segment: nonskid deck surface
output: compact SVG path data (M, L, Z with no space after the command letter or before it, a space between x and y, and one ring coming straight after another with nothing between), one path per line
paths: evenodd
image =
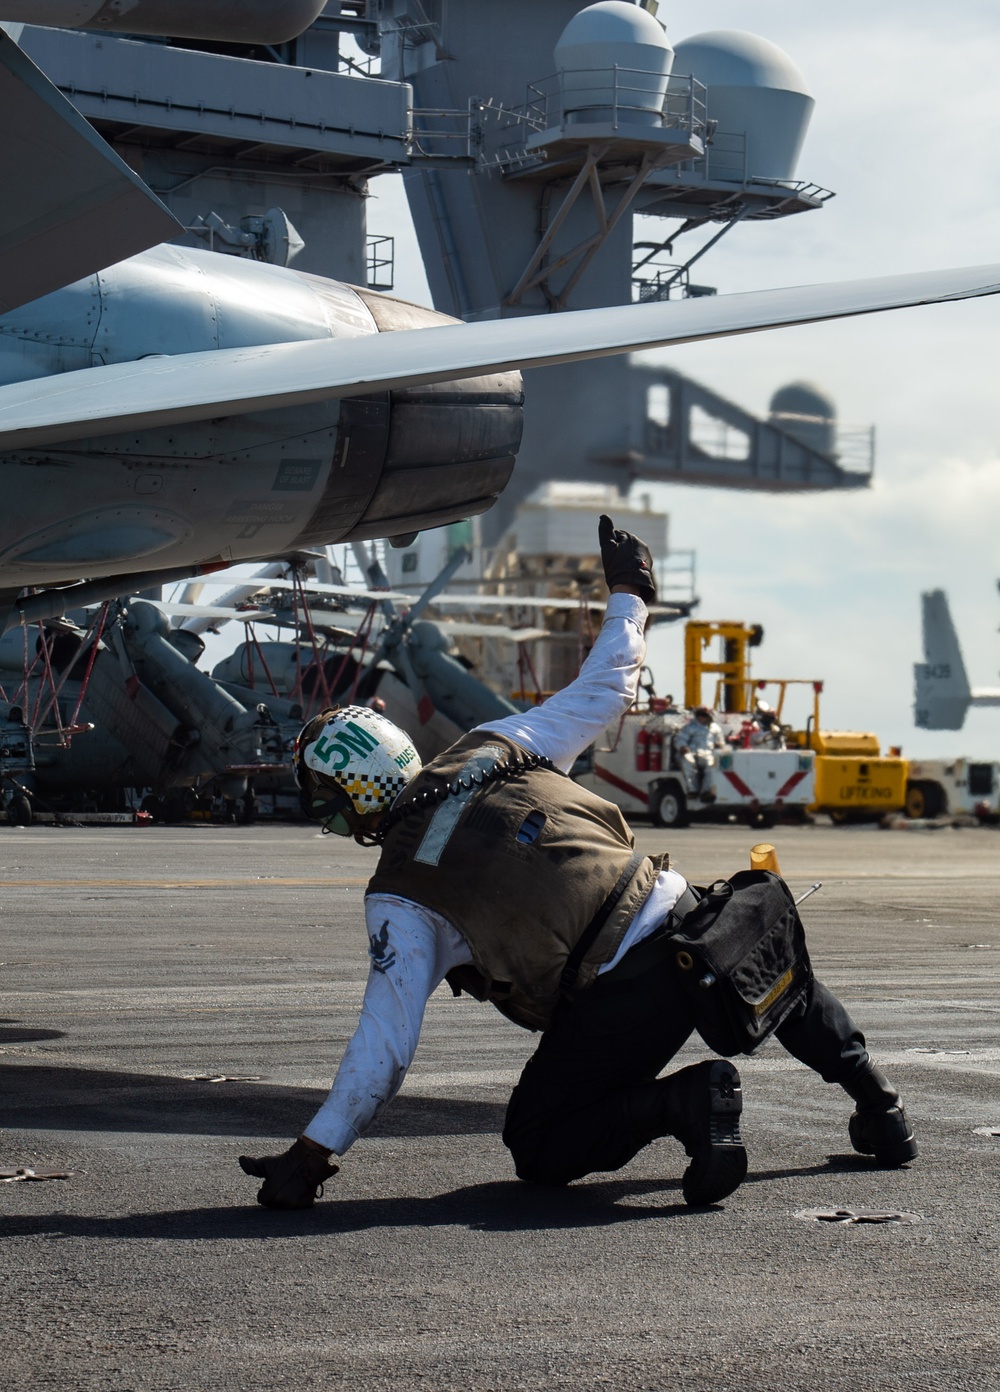
M1000 834L992 828L901 832L816 826L769 832L793 891L824 884L802 907L815 966L864 1025L873 1052L903 1092L922 1150L911 1169L877 1172L848 1149L849 1102L771 1043L756 1058L740 1060L749 1178L721 1207L691 1211L679 1192L686 1158L675 1141L658 1142L624 1170L552 1192L518 1184L499 1138L507 1095L535 1041L490 1010L442 990L431 1001L414 1070L374 1134L354 1147L315 1210L281 1215L260 1209L235 1157L285 1147L317 1106L355 1021L368 965L361 904L373 854L299 827L0 828L0 1091L3 1097L0 1172L70 1173L68 1178L0 1184L0 1271L5 1293L5 1359L12 1386L88 1389L473 1389L665 1388L843 1392L910 1385L958 1392L991 1384L1000 1359L996 1285L1000 1198L1000 929L996 928ZM747 864L753 831L706 826L672 834L637 829L638 840L701 884ZM677 1060L681 1066L706 1055L696 1041ZM837 1219L837 1213L878 1214L881 1221Z

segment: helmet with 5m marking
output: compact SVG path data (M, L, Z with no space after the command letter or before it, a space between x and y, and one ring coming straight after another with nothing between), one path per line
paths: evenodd
M295 746L294 767L305 815L322 822L324 831L360 839L367 817L387 811L399 794L423 767L409 736L381 714L364 706L348 706L323 710L303 727Z

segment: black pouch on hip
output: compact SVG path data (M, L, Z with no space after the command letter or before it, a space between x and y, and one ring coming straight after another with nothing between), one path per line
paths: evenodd
M681 984L693 1008L696 1029L710 1049L723 1056L752 1053L781 1024L807 991L812 975L802 924L789 888L781 877L769 871L742 871L710 885L697 905L668 931L667 940Z

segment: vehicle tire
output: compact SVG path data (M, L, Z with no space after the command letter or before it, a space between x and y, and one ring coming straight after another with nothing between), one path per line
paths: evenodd
M23 795L16 795L11 800L8 806L8 818L12 825L29 826L32 822L32 811L29 799Z
M690 819L685 795L675 782L654 785L650 792L650 814L656 826L678 829L688 826Z
M907 784L905 810L907 817L914 819L938 817L945 809L945 801L941 788L934 782L917 781Z

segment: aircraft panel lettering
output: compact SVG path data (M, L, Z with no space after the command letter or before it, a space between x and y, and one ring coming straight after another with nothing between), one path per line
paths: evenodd
M315 487L321 466L321 461L317 459L285 459L280 464L272 487L274 491L310 491Z

